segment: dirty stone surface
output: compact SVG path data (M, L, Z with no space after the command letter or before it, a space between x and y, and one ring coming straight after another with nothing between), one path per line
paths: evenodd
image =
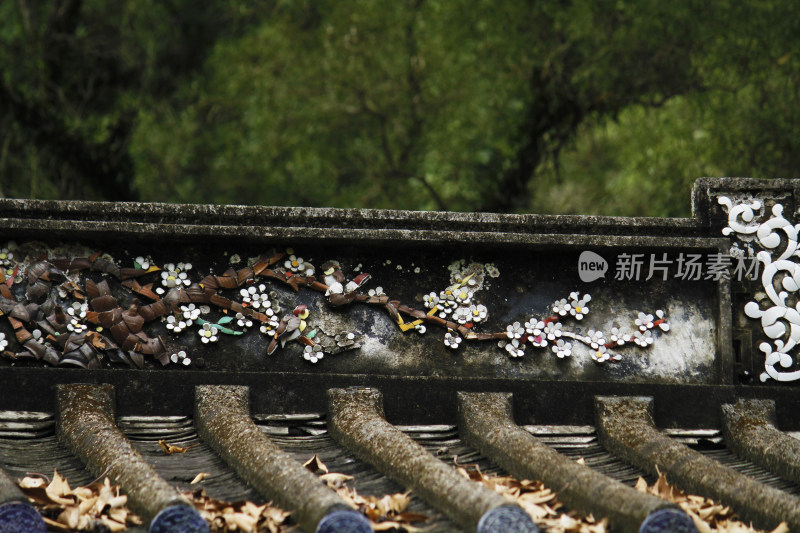
M652 474L664 473L669 481L685 492L709 497L733 508L742 518L760 528L773 529L784 520L792 530L800 527L800 498L767 486L731 469L668 437L656 428L653 421L653 400L647 397L596 397L597 418L596 427L600 443L608 450L637 467Z
M480 521L485 514L498 508L508 506L508 502L500 495L481 485L466 479L399 430L387 422L383 416L382 397L380 390L354 387L346 389L332 389L328 390L329 406L328 428L333 438L363 460L370 463L380 471L412 490L415 494L443 512L468 531L476 531Z
M782 477L800 483L800 441L780 431L776 426L775 402L771 400L742 399L730 404L722 405L723 433L726 443L736 454L745 457Z
M59 440L86 464L88 469L97 477L107 471L107 475L117 482L128 496L130 508L150 522L159 512L173 505L190 505L188 501L173 487L158 475L152 467L141 456L116 426L114 419L114 389L106 385L61 385L56 387L57 405L57 433Z
M703 235L703 227L692 219L632 218L589 216L572 216L514 215L482 213L419 212L359 209L262 207L258 206L165 204L153 203L107 203L103 202L0 199L0 226L10 229L33 226L24 221L37 220L36 229L65 233L77 227L98 236L111 232L127 236L151 232L158 237L174 235L176 231L188 236L232 235L255 238L265 237L337 240L348 242L355 240L410 240L433 243L484 241L496 242L504 233L506 242L538 242L533 236L538 233L566 234L565 241L579 239L581 234L605 236L639 234L673 235L690 238Z
M25 501L26 499L14 482L1 468L0 470L0 505L10 502L17 501Z
M537 479L558 494L560 500L570 508L586 514L608 518L614 531L629 533L638 533L642 524L650 514L661 509L678 507L654 496L640 492L571 459L557 452L514 423L510 393L463 393L459 395L459 430L465 441L519 479Z
M196 391L197 398L195 420L200 437L208 444L249 484L280 507L293 512L293 516L305 531L313 533L325 516L335 511L349 509L344 501L333 491L327 487L312 473L273 443L256 425L250 416L248 388L235 386L197 386Z

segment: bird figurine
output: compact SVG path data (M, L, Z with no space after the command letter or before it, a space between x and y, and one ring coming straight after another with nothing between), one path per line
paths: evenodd
M328 288L326 295L330 293L344 293L344 288L343 284L345 280L345 276L341 271L340 265L338 261L333 260L322 263L321 270L323 271L324 281Z
M267 349L267 354L270 355L275 351L279 342L283 348L287 342L299 338L307 326L306 321L309 315L309 311L306 305L298 305L292 312L285 315L281 320Z
M356 291L371 278L370 274L366 273L361 273L352 280L345 284L345 277L338 262L333 260L325 263L321 266L323 272L325 283L328 287L325 295L332 306L339 306L351 303L357 296Z

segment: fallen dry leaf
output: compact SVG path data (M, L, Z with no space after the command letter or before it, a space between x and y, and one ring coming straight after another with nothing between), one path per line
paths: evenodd
M163 439L158 441L158 443L166 454L170 455L174 453L185 453L190 449L200 445L197 443L187 447L176 446L168 443Z
M190 483L190 484L194 484L198 483L210 475L204 472L199 472L195 477Z
M316 474L321 471L325 474L327 474L328 470L326 466L319 458L317 454L314 454L313 457L304 463L303 462L303 466L313 473Z
M337 489L342 486L345 482L353 480L353 476L351 476L339 473L329 473L320 475L320 479L332 488Z

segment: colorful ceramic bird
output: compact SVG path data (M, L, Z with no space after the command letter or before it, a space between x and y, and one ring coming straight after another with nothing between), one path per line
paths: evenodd
M321 267L324 277L324 281L328 288L326 295L338 293L339 294L344 293L344 288L343 284L345 280L345 276L341 271L340 265L338 261L333 260L324 263Z
M267 352L268 356L276 350L279 342L283 348L287 342L299 338L307 326L306 321L309 315L309 311L306 305L298 305L292 312L285 315L281 320L268 347Z
M356 297L355 291L370 279L370 274L366 273L362 273L345 285L345 277L341 270L340 264L336 261L328 261L321 266L328 289L325 294L330 304L334 306L344 305L352 302Z
M345 287L345 293L349 293L355 291L370 279L371 275L368 273L361 273L348 283Z

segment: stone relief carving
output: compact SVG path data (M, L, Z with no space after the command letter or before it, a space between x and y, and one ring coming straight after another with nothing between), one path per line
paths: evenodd
M258 332L268 339L267 356L291 342L301 343L303 360L316 364L326 355L361 347L365 336L353 331L325 332L321 326L315 326L308 307L294 302L280 302L290 310L283 314L275 292L270 290L270 282L321 294L331 308L362 304L386 312L402 331L424 334L432 327L443 331L444 345L457 351L464 341L494 341L513 359L522 357L528 345L561 359L572 356L575 344L585 345L595 364L622 360L617 350L632 343L647 349L654 341L653 331L669 331L669 323L662 309L651 313L639 312L630 330L614 325L608 334L598 329L571 329L569 321L580 322L589 314L590 295L576 292L551 304L541 316L531 315L507 325L503 332L479 332L490 310L477 299L486 279L501 275L496 265L458 262L451 268L449 285L442 290L426 293L418 307L392 299L381 287L364 289L371 276L355 266L349 282L338 261L326 261L318 269L291 249L270 252L247 261L247 266L218 274L199 275L188 260L157 266L151 258L142 256L122 261L98 252L84 258L35 245L9 244L0 250L0 310L13 328L16 347L0 331L0 356L12 361L31 358L54 365L99 368L108 362L144 367L145 357L152 357L163 365L191 366L192 358L185 335L198 335L193 344L200 346L218 342L225 337ZM161 322L167 334L153 330L153 324Z
M744 306L746 316L759 320L762 331L770 341L760 343L759 348L765 355L764 372L759 376L762 383L772 379L783 382L800 380L800 370L795 363L794 353L800 339L800 270L798 244L799 225L794 224L784 217L784 207L780 202L773 205L768 219L765 200L754 198L732 198L720 195L718 202L728 214L728 225L722 229L722 233L744 244L744 249L733 243L732 254L745 253L756 257L762 268L760 279L762 289Z

